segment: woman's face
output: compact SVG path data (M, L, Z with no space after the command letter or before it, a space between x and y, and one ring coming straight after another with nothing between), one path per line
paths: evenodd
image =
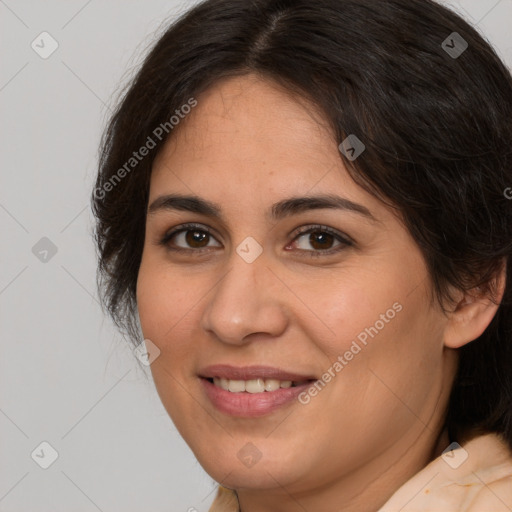
M391 210L353 182L343 165L338 145L313 111L273 84L250 75L226 80L205 92L157 157L152 171L145 243L137 287L138 306L143 335L159 348L160 354L151 366L158 393L172 420L208 474L228 487L305 493L350 481L352 492L371 481L390 478L394 471L418 470L428 460L442 421L454 370L453 354L442 345L446 319L437 306L430 305L430 283L423 258L415 242ZM338 205L328 208L319 201L284 203L292 198L335 197ZM163 200L166 195L194 196L194 201ZM195 224L165 240L166 235L188 223ZM201 206L205 202L216 204L217 214ZM290 379L299 386L288 387Z

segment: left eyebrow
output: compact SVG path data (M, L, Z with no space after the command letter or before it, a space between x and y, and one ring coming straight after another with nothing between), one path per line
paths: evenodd
M296 197L289 198L278 202L272 205L269 211L270 219L277 220L304 212L309 210L326 209L335 209L353 212L361 215L374 222L379 222L366 207L360 204L339 196L329 194L323 195ZM148 209L148 214L153 214L159 211L166 210L176 210L192 212L215 218L224 221L220 205L197 196L176 194L168 194L156 198L151 204Z
M308 210L323 209L334 209L348 211L357 213L377 223L377 221L368 208L360 204L336 195L327 194L314 196L294 197L280 201L274 204L271 209L271 215L272 219L277 220L292 215L298 214Z

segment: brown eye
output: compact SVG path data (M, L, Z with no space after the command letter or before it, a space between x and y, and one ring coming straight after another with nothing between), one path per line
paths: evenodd
M188 230L184 232L185 234L185 240L187 244L191 247L200 248L206 246L203 244L209 240L209 234L203 231L195 230Z
M308 242L310 243L313 248L321 250L330 249L334 241L335 241L334 236L328 233L318 232L314 232L309 234L309 238Z
M209 231L209 230L201 226L189 225L182 225L182 226L165 235L160 243L171 250L178 251L191 251L205 249L212 247L220 247L221 246ZM212 242L217 242L212 246Z
M328 255L339 251L354 244L348 237L343 235L326 226L314 226L307 229L300 231L292 243L295 248L302 252L307 253L312 256Z

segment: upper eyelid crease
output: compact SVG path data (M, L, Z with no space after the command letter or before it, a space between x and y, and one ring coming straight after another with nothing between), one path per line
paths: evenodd
M365 206L335 195L322 195L318 196L294 197L280 201L272 206L268 214L272 220L276 220L296 214L311 210L322 209L335 209L353 212L359 214L373 223L380 223ZM221 211L220 206L216 204L196 196L176 194L170 194L157 197L148 208L148 215L152 215L159 211L177 210L200 214L214 218L226 223Z
M292 242L305 235L316 232L323 232L332 235L343 246L356 246L356 242L351 237L346 234L328 226L321 224L310 224L312 225L303 226L293 231L293 238ZM206 225L195 223L187 223L177 226L168 231L163 238L158 239L157 245L167 245L172 238L184 232L196 230L205 232L218 242L214 232ZM331 253L332 249L328 250L322 251L304 251L308 252L321 254L323 252L327 254ZM196 251L192 248L185 249L181 248L178 250L189 250L195 252L200 251L200 248Z

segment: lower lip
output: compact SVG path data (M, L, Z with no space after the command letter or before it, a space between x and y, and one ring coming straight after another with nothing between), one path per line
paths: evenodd
M252 393L246 392L233 392L227 391L215 385L205 378L200 378L202 384L207 396L216 408L227 415L242 417L256 417L269 414L283 406L297 400L299 395L313 385L314 380L298 386L287 388L280 388L277 390L269 392Z

